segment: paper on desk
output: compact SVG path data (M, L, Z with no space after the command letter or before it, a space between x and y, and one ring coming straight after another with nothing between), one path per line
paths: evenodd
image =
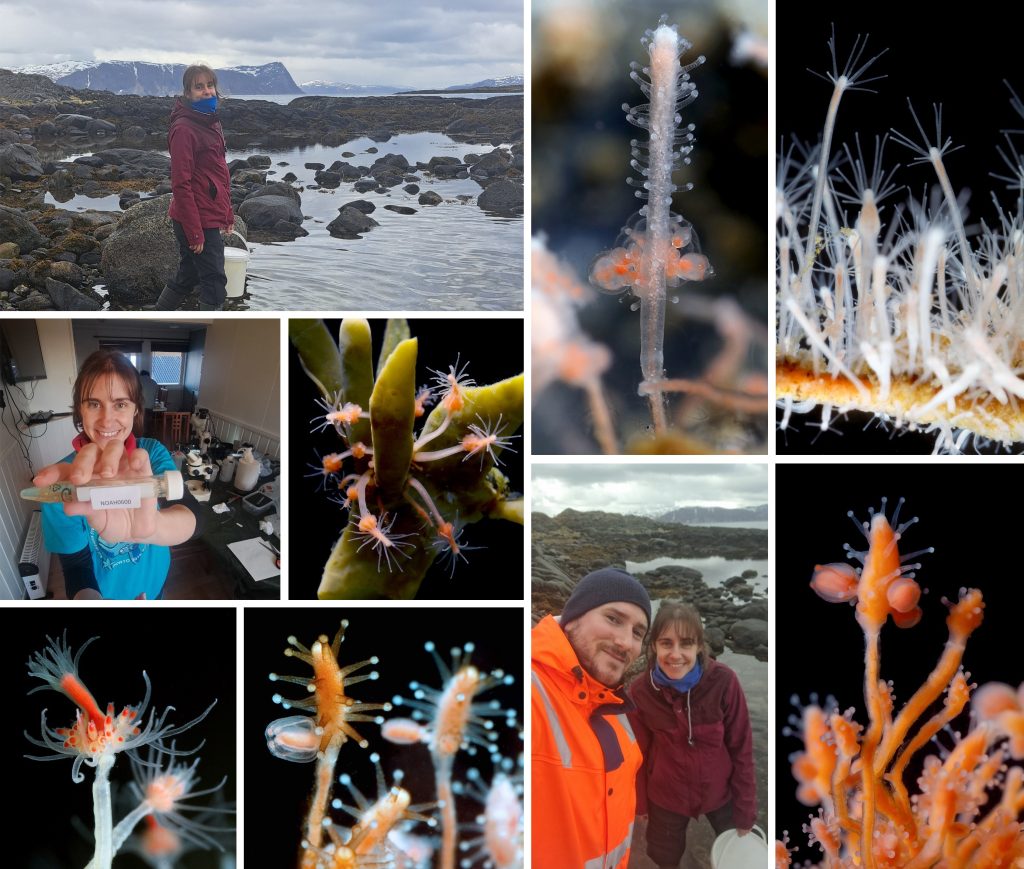
M228 504L222 502L217 504L212 507L213 512L219 514L229 512L231 508L230 508Z
M251 539L229 543L228 547L238 559L255 581L263 580L279 575L281 570L275 564L276 556L260 542L261 538L253 538Z

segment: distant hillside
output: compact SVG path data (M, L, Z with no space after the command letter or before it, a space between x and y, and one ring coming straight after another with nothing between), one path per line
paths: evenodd
M477 82L466 84L461 84L449 86L444 90L471 90L500 87L522 87L524 83L524 77L521 75L509 75L496 78L490 78Z
M74 88L107 91L118 94L165 96L180 93L185 64L160 64L137 61L105 61L101 62L71 62L49 65L17 68L17 72L44 75L58 84ZM274 62L258 66L241 66L216 70L220 88L226 94L302 94L301 90L282 63Z
M767 521L769 517L769 511L768 504L747 508L724 508L705 506L696 506L679 508L665 513L660 516L661 521L675 522L687 524L703 524L736 523L747 521Z
M352 96L380 96L411 91L413 88L393 85L360 85L319 80L302 82L299 86L304 93L310 95Z

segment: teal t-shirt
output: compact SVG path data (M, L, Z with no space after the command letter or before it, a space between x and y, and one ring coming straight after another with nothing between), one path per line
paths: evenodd
M148 600L156 599L161 593L169 570L170 558L170 547L140 543L107 543L90 527L84 517L66 515L60 503L42 504L42 525L47 550L59 554L75 554L87 546L91 552L95 578L101 595L110 599L134 599L144 592ZM168 451L160 442L150 438L137 438L137 446L148 451L153 475L159 475L176 467ZM76 454L72 453L60 461L71 462Z

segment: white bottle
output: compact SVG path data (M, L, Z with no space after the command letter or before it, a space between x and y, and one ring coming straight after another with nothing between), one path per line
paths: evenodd
M220 468L219 480L222 482L231 482L235 473L236 463L235 456L229 455L222 461Z
M252 491L258 480L261 467L261 463L254 459L251 448L245 448L242 456L238 461L235 476L235 490L242 492Z

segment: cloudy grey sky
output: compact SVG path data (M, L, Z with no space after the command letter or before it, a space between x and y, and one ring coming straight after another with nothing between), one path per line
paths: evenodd
M5 37L0 41L0 68L84 60L141 60L166 63L188 63L199 58L216 67L283 62L297 82L318 79L345 83L399 85L420 88L441 87L523 72L523 0L447 0L442 4L420 4L402 0L376 0L358 3L347 0L219 0L215 3L192 0L48 0L36 3L0 1L0 19Z
M532 509L553 516L567 508L584 511L595 510L626 514L660 513L681 506L703 505L733 508L768 503L768 465L748 463L686 465L640 464L535 464L533 468Z

